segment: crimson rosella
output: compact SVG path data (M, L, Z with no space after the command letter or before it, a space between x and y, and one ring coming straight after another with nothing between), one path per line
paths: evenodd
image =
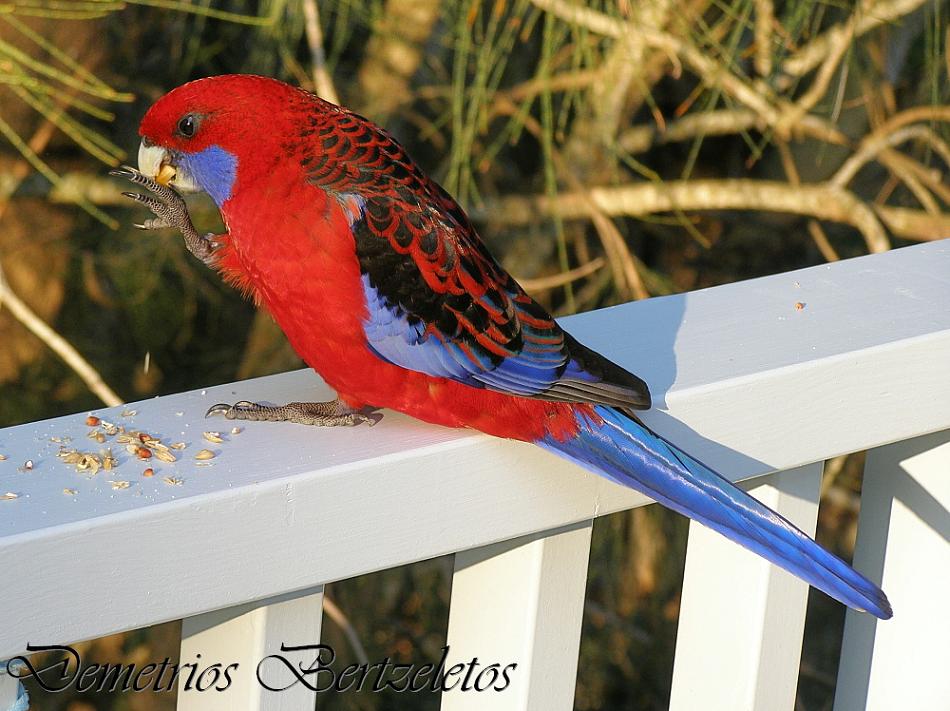
M268 78L232 75L198 80L171 91L152 105L140 125L139 169L115 171L151 191L151 195L126 193L155 213L142 228L178 227L191 251L270 312L301 357L339 394L334 402L266 406L246 402L216 406L209 412L234 419L291 421L319 425L357 424L366 420L365 406L392 408L433 424L476 429L497 436L535 443L615 481L637 489L670 508L699 521L784 568L847 605L887 619L893 614L883 591L779 515L645 427L633 412L651 407L650 391L641 379L575 340L493 259L460 205L420 169L388 132L356 114L305 91ZM199 236L180 197L177 191L205 191L216 202L228 233Z

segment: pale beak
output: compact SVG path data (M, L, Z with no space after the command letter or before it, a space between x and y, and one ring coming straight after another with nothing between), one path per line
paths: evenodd
M140 172L163 185L170 185L181 192L200 192L201 188L196 183L190 174L180 166L175 165L172 156L165 148L152 144L148 144L143 140L140 146L138 154L138 167Z

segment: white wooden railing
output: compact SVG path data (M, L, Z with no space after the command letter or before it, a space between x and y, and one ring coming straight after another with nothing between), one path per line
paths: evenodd
M456 553L448 636L453 658L517 661L512 683L503 693L444 693L442 709L568 709L572 707L592 518L649 503L644 497L588 473L531 446L425 425L391 412L374 428L320 430L290 425L252 424L220 446L210 466L198 467L189 454L205 445L200 432L221 427L201 419L209 404L238 399L281 401L331 395L312 373L301 371L136 403L134 418L121 418L122 407L97 415L190 444L176 465L155 464L156 477L142 479L142 464L123 458L118 470L86 478L56 460L55 436L86 444L86 413L0 430L0 490L20 497L0 502L3 616L0 625L0 659L20 654L27 644L65 643L183 618L182 658L242 662L236 681L225 694L180 693L179 709L312 709L313 694L300 684L276 695L255 682L253 666L284 643L303 644L319 640L323 584L444 554ZM835 709L945 709L950 698L950 332L950 242L937 242L683 295L615 307L563 320L576 337L645 377L657 397L647 422L720 471L748 482L755 494L807 530L814 531L823 460L869 448L855 565L886 588L896 613L888 623L851 612L847 619ZM793 709L807 596L804 584L696 525L690 534L673 680L672 710ZM0 676L0 710L16 691L11 679ZM131 480L130 489L113 490L109 480ZM180 487L163 483L164 475L182 478ZM16 470L31 458L33 471Z

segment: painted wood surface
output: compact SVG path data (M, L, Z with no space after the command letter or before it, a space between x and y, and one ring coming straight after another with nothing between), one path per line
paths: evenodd
M950 710L950 503L950 430L873 449L867 455L858 535L854 564L872 573L888 593L896 615L884 624L867 615L847 613L834 711L890 711L894 709Z
M453 689L443 692L441 711L484 711L488 702L492 711L570 711L573 707L592 527L591 520L549 533L505 542L456 554L447 641L450 650L446 668L481 660L482 667L471 667L471 678L452 677ZM484 665L498 663L500 670L492 673ZM476 683L487 689L477 694Z
M100 447L86 436L85 413L0 430L0 491L19 495L0 503L0 550L5 568L2 584L7 613L0 629L0 659L21 652L26 643L79 640L264 599L376 570L545 531L647 503L645 498L527 445L429 426L391 412L375 427L323 430L273 423L246 424L240 434L228 434L232 423L202 418L210 404L241 399L283 401L332 396L313 374L297 372L135 403L135 416L122 417L123 408L96 410L102 418L188 444L175 465L154 464L156 476L143 479L144 464L121 452L119 469L88 478L57 460L58 438L72 437L71 446L93 451ZM563 320L576 337L643 376L652 387L657 407L643 419L688 451L735 480L950 428L950 244L939 242L687 294L610 308ZM201 438L206 429L225 432L225 443L211 446ZM193 454L204 446L217 452L213 459L198 463ZM109 481L130 481L129 488L116 490ZM165 476L181 479L181 485L164 483ZM29 458L32 470L19 469Z
M670 711L744 711L794 709L808 593L807 584L709 529L691 521L677 638ZM755 496L810 535L815 534L823 466L822 462L758 478L749 490Z
M193 682L190 675L179 676L177 711L298 711L314 708L317 693L301 681L301 677L318 687L326 681L313 675L295 674L288 665L298 670L315 668L318 651L282 649L282 645L301 647L319 645L323 610L323 587L300 594L287 595L258 604L243 605L183 619L180 663L198 665L197 670L208 678L202 682L200 674ZM233 668L212 677L208 667L216 663L224 667L234 664Z

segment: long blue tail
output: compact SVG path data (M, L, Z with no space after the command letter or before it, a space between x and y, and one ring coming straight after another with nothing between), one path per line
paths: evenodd
M787 570L846 605L885 619L892 617L892 609L883 591L836 556L826 550L788 521L718 474L692 459L629 417L610 407L596 405L595 410L604 422L598 425L579 413L581 429L577 436L563 443L548 438L539 444L597 473L642 492L666 506L702 523Z

